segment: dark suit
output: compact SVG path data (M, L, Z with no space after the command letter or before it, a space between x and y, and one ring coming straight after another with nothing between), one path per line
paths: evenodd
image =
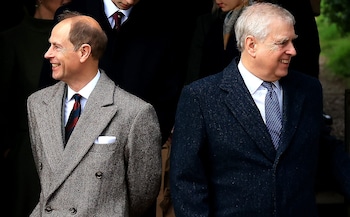
M104 11L103 0L73 0L71 3L59 8L56 14L60 14L63 10L68 9L92 16L98 21L108 37L108 44L104 55L100 61L100 68L104 69L112 80L120 87L152 104L156 110L160 124L164 143L172 129L178 97L183 84L184 76L183 63L180 51L182 46L179 46L181 40L176 37L181 33L174 34L177 27L172 26L174 18L169 19L169 26L164 27L160 25L162 14L156 13L152 13L155 9L156 0L142 0L133 7L128 19L122 25L119 32L112 30ZM51 79L51 68L44 66L43 75L44 79L42 79L41 86L47 86ZM171 17L171 13L167 16Z
M201 65L200 69L199 78L201 78L213 74L217 73L221 71L231 62L233 58L240 55L240 53L237 48L236 41L234 32L229 38L226 50L224 50L223 30L223 26L225 15L220 15L222 16L217 17L210 27L204 41L203 45L203 49Z
M225 15L219 10L215 11L217 12L212 12L204 14L198 17L194 31L193 36L190 47L187 71L185 83L187 84L191 82L207 75L212 74L219 72L226 66L229 64L234 56L238 56L238 51L236 51L236 55L228 56L227 54L232 52L226 52L223 49L223 22ZM226 48L229 50L238 50L233 46L230 45ZM230 37L229 43L231 43L232 39L235 41L234 37Z
M317 209L315 204L314 181L317 165L319 138L322 122L322 91L320 81L295 71L290 71L288 75L279 81L283 89L283 125L279 150L274 149L269 133L257 107L238 70L235 58L224 71L194 82L184 88L179 101L175 124L171 154L170 178L172 199L177 217L190 216L230 216L269 217L273 216L294 217L307 217L316 216ZM337 171L343 176L340 184L347 196L350 196L350 159L344 153L338 152L342 156L343 172Z

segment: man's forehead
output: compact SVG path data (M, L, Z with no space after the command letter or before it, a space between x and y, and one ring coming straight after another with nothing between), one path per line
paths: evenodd
M55 44L63 44L64 40L65 42L69 36L70 26L71 25L61 25L65 23L61 23L62 21L56 25L53 29L50 37L49 42Z
M53 28L52 33L65 33L70 30L71 24L71 20L70 22L67 18L67 20L63 20L60 22Z

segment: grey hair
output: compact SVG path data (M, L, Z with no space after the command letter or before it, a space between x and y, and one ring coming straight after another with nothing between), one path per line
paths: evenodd
M244 44L245 38L249 35L251 35L262 41L268 36L269 32L269 26L271 22L277 19L283 20L286 23L294 25L295 23L295 19L293 15L287 10L276 4L270 3L255 3L246 7L241 14L237 20L235 24L235 33L237 44L237 49L242 52L244 48Z

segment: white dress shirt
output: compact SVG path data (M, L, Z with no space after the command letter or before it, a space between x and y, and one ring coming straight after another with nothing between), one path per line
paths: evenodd
M247 70L244 66L241 61L240 61L238 65L238 68L241 75L250 93L258 108L265 123L266 123L265 114L265 98L267 93L267 89L260 85L264 82L263 81ZM273 88L277 95L280 107L280 111L282 111L282 107L283 95L282 87L279 83L279 81L271 82L274 83Z
M125 15L122 17L121 24L122 24L127 20L131 11L133 7L131 7L127 10L122 10L117 7L112 1L113 0L104 0L104 8L106 16L107 17L110 24L112 28L115 26L115 21L113 18L113 14L117 12L118 11L122 12Z
M91 93L95 87L100 77L100 71L98 71L95 77L84 87L78 92L82 97L80 101L81 105L81 113L83 112L85 105ZM70 113L73 108L75 100L72 98L74 94L78 93L74 91L68 86L67 91L67 97L65 101L65 110L64 108L65 114L65 126L68 121Z

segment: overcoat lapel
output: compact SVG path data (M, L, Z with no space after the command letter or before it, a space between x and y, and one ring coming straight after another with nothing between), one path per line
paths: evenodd
M117 106L114 105L114 82L106 80L106 75L101 72L101 76L95 88L91 94L77 123L64 150L57 170L54 174L58 176L52 180L58 181L52 185L51 193L59 187L67 178L71 172L79 163L89 150L98 136L101 134L117 111ZM84 133L89 131L89 134Z
M40 137L46 140L42 142L44 151L47 156L48 163L50 167L54 170L58 168L62 159L63 147L63 135L64 137L62 124L63 118L63 111L62 113L63 100L65 93L65 84L62 82L58 82L52 90L52 92L48 92L46 97L43 100L43 106L40 107L42 115L39 117L43 117L38 123L43 125L38 129L44 129L39 133L44 134Z
M294 81L293 76L289 75L294 72L290 71L288 75L280 80L280 83L283 89L283 124L281 137L280 144L280 148L278 149L278 153L283 153L291 142L292 138L293 137L298 126L305 99L305 95L300 92L299 83Z
M222 90L227 91L226 103L228 107L249 136L254 140L257 145L265 155L269 159L273 162L276 156L276 152L272 143L268 130L254 101L245 85L244 81L239 72L236 64L231 64L223 71L223 78L222 82L220 86Z
M81 7L82 4L86 4L86 8L87 12L88 13L97 20L98 20L102 28L106 31L111 31L112 29L108 21L108 19L104 13L103 2L101 4L101 0L96 0L98 1L87 1L83 3L79 2L76 4L79 4L78 8Z

